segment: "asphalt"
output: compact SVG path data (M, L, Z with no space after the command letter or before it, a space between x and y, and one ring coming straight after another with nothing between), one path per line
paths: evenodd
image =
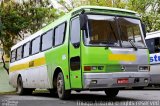
M116 98L107 98L104 92L100 91L101 92L92 92L86 91L78 93L76 92L72 92L72 95L70 99L68 100L59 100L59 98L55 96L52 96L48 93L36 93L32 95L25 96L13 95L1 95L0 97L0 101L1 101L0 105L5 106L46 106L160 106L160 91L158 90L124 90L120 91Z

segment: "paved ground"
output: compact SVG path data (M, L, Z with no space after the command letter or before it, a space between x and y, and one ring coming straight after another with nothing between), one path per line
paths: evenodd
M9 95L1 95L0 97L1 103L0 105L5 106L27 106L115 106L113 105L120 106L134 106L132 105L141 106L149 106L147 105L154 106L159 106L160 104L160 90L125 90L121 91L120 91L117 97L113 99L106 98L104 92L87 92L87 91L79 93L73 92L70 100L65 100L67 101L60 100L56 97L52 97L49 93L40 93L34 94L31 96L27 96Z

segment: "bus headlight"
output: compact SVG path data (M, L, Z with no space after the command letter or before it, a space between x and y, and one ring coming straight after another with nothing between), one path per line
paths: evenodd
M139 71L150 71L150 66L139 66Z

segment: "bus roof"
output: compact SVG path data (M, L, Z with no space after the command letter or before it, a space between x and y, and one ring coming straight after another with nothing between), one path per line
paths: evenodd
M94 12L92 11L101 12L103 10L105 10L106 13L106 10L110 12L111 13L117 12L115 13L118 14L127 13L128 15L130 14L135 15L138 13L130 10L115 8L110 7L96 6L82 6L77 8L74 9L70 12L66 14L60 18L56 20L50 24L41 29L30 36L19 42L12 47L11 50L13 50L27 42L30 41L35 38L42 34L46 31L51 29L55 26L59 24L64 21L66 21L66 17L68 16L72 17L70 16L78 14L83 10L88 10Z
M147 35L145 39L148 39L160 37L160 31L157 31L153 32L147 33Z
M69 13L72 13L79 10L88 9L101 10L105 10L118 11L124 12L128 13L137 14L137 12L129 10L117 8L110 7L100 6L81 6L79 7L74 9Z

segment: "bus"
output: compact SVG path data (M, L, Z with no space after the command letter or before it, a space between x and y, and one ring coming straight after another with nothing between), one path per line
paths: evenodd
M159 72L160 66L160 31L157 31L153 32L147 33L147 35L145 39L147 45L150 53L150 76L151 80L149 84L149 85L153 85L158 86L160 85L160 70Z
M118 93L120 89L135 87L144 87L148 85L150 78L149 72L150 68L149 61L149 53L145 41L144 37L145 33L143 25L137 13L129 10L114 8L94 6L83 6L75 9L65 15L22 41L18 43L11 48L10 73L10 83L13 87L17 88L17 93L21 95L24 94L31 94L33 90L37 88L42 89L48 89L52 95L57 93L60 99L67 99L71 96L71 91L81 91L85 90L94 91L104 91L107 97L115 97ZM134 37L139 35L142 42L137 42Z

